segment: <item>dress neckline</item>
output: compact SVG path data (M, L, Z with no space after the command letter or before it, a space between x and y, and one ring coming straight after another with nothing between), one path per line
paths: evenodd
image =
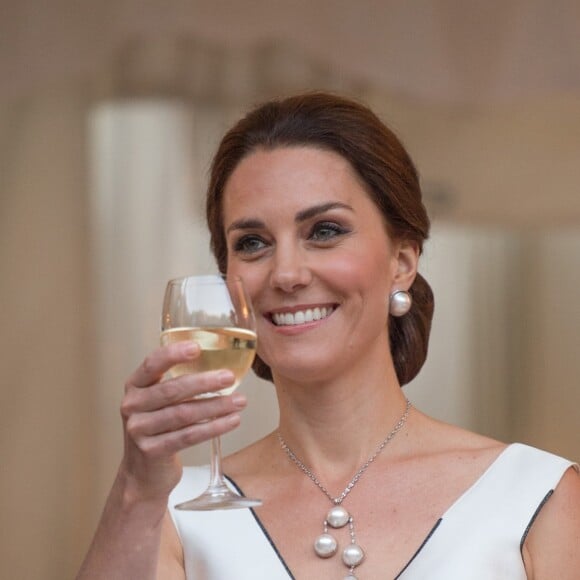
M475 480L475 481L466 488L448 507L442 514L441 519L444 519L459 508L488 478L504 460L506 455L509 455L509 451L521 444L513 443L504 446L500 452L496 456L493 460Z
M516 443L506 444L493 460L477 478L447 507L443 513L434 524L426 536L412 556L405 564L395 577L394 580L401 578L410 565L419 557L425 547L436 532L440 524L462 505L476 489L481 486L489 476L505 458L509 453L509 451L522 444ZM271 537L263 523L252 507L250 511L256 523L278 558L292 580L295 580L295 578L281 553ZM238 485L232 478L226 475L226 478L240 495L244 496L243 490Z

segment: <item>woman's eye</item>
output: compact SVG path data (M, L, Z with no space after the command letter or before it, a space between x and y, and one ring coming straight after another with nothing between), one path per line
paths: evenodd
M335 223L331 222L322 222L315 224L310 235L310 239L317 241L326 241L346 233L347 230L341 226Z
M236 252L245 253L251 254L259 251L265 247L264 241L261 238L251 235L241 237L234 245L234 249Z

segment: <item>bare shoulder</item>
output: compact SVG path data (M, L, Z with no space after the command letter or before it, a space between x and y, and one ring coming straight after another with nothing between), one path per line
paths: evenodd
M453 458L466 459L484 464L496 458L507 446L505 442L435 419L415 409L416 443L415 447L420 455L429 456L436 460L453 460Z
M580 567L580 552L578 548L580 544L580 473L572 466L564 475L550 498L540 512L533 524L524 545L524 558L529 578L538 579L558 578L562 580L572 580L578 577L578 571Z
M176 529L170 515L166 512L163 523L157 573L157 578L165 580L185 580L185 571L183 549Z

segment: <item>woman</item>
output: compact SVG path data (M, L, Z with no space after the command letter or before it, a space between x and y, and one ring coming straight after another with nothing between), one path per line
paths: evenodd
M166 511L171 506L205 484L197 469L183 472L176 454L185 448L235 429L246 401L242 395L191 401L193 395L231 385L234 376L227 370L162 380L167 368L199 355L199 346L187 342L161 348L149 355L128 381L122 408L126 435L125 454L94 541L78 578L185 578L238 579L390 578L417 579L577 578L580 567L580 479L571 462L522 445L509 445L436 421L410 406L401 388L417 374L425 359L433 305L430 287L417 272L418 259L429 228L415 168L399 141L367 108L348 100L325 94L310 94L267 103L252 112L225 135L213 162L207 205L213 250L221 271L242 276L256 308L260 341L254 371L275 384L280 410L279 430L224 460L224 469L235 486L247 496L263 498L263 506L254 510L204 513Z

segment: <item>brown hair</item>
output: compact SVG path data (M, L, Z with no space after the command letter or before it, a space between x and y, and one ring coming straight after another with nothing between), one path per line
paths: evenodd
M421 252L429 231L429 219L422 201L418 175L414 164L398 138L378 118L369 108L349 99L326 93L309 93L264 103L243 117L223 138L212 163L207 196L207 219L211 237L211 247L221 272L225 272L227 261L227 250L222 211L223 194L227 181L241 160L257 149L271 149L287 146L311 146L333 151L348 160L365 185L370 197L383 215L389 235L393 238L415 242ZM389 317L389 335L392 355L398 379L401 385L408 383L417 375L426 358L434 303L431 287L418 273L410 290L413 300L411 311L402 317ZM272 380L271 369L257 356L253 368L260 378Z

